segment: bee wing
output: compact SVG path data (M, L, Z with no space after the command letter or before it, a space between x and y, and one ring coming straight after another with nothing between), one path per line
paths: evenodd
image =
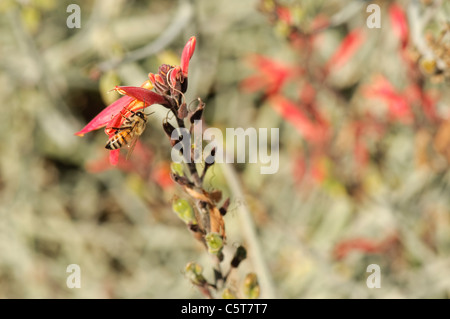
M137 134L136 136L134 136L130 143L128 145L128 150L126 158L127 161L129 159L136 145L137 141L139 137Z

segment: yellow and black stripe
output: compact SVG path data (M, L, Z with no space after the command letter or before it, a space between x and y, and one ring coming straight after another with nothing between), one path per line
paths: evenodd
M111 138L106 145L105 148L109 150L116 150L129 143L129 142L132 138L131 129L129 130L124 130L119 132L113 136Z

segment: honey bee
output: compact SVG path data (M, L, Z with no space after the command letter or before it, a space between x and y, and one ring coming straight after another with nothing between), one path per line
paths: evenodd
M139 136L142 134L145 129L147 122L147 115L143 112L134 112L130 110L132 115L126 119L122 126L117 128L113 127L110 128L115 130L114 135L112 135L105 146L106 149L111 150L115 150L120 148L124 146L124 145L128 145L129 151L128 149L127 159L129 158L135 146Z

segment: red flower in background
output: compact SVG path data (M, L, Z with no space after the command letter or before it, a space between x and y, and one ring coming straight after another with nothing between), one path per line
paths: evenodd
M143 181L149 180L157 183L161 188L166 189L172 187L174 183L170 176L170 164L165 162L154 165L154 155L152 149L142 143L138 140L132 157L128 160L123 156L119 155L118 161L116 167L120 170L125 172L134 173L141 177ZM106 156L89 162L85 165L88 172L95 173L99 173L115 167L110 164L109 156Z
M424 90L424 84L417 70L417 64L406 50L410 33L407 17L401 5L394 1L388 5L388 22L393 30L393 36L400 44L399 56L407 71L406 77L409 81L403 89L399 89L383 76L376 77L368 85L364 85L365 77L364 72L357 81L335 85L335 80L339 81L340 70L349 63L366 44L369 33L365 27L353 27L343 37L326 62L322 62L321 57L328 49L329 43L324 33L337 26L334 17L326 17L319 13L316 17L298 18L295 5L282 5L277 1L270 2L261 1L260 9L274 25L284 27L277 30L288 42L297 54L298 63L289 64L280 62L264 56L255 54L250 57L250 63L256 72L241 82L241 87L248 92L262 91L264 99L282 118L296 129L306 142L296 154L300 154L294 165L294 179L301 180L307 177L317 182L324 180L324 175L333 174L333 166L327 170L317 163L320 158L322 163L330 162L350 163L349 173L338 173L330 177L344 180L344 184L352 179L364 179L364 170L372 161L371 152L378 151L379 143L394 123L422 125L422 114L429 124L441 121L436 109L436 96ZM376 100L377 104L372 104L372 109L360 112L361 108L353 106L355 92L360 92L365 100ZM329 105L322 104L333 102L343 108L327 113ZM292 89L296 84L299 88L298 99L292 96ZM335 125L335 119L343 120L342 125ZM385 109L384 115L377 112L380 107ZM333 73L333 81L329 81L328 76ZM353 160L347 161L349 151ZM353 24L344 24L347 28Z
M116 133L114 127L120 127L133 112L143 109L154 104L160 104L166 107L170 108L172 104L170 100L187 90L187 79L188 75L189 61L195 51L196 37L191 37L185 46L182 53L180 66L174 66L164 65L160 66L158 74L149 74L149 80L145 81L140 87L126 86L119 86L114 89L121 94L128 95L119 99L107 107L95 117L81 130L74 135L82 136L86 133L106 126L105 133L110 137ZM118 163L120 149L110 151L110 161L114 166ZM154 87L156 92L152 91Z
M401 243L398 234L394 233L387 236L383 239L378 241L376 240L364 238L355 238L342 241L335 245L333 252L333 257L338 260L341 260L348 256L350 253L358 251L364 254L383 254L389 251L394 249Z
M328 137L328 127L325 122L317 121L315 122L308 117L301 107L281 95L276 95L278 96L274 96L269 100L272 107L278 114L288 122L292 124L305 139L311 143L316 144L320 144L324 142Z
M329 70L336 70L340 68L348 62L360 48L366 39L366 36L363 30L359 29L355 29L347 34L345 38L344 38L335 52L327 62L325 68L327 74Z
M127 161L125 156L119 156L117 164L117 168L123 171L128 172L134 172L144 178L150 174L148 170L150 166L147 164L153 161L153 151L149 148L144 145L138 140L132 157ZM109 161L109 155L104 157L91 161L86 164L86 168L89 172L96 173L102 172L109 169L113 167Z
M307 192L310 190L310 186L315 183L319 184L325 181L328 176L327 168L325 158L323 152L314 152L311 154L305 154L301 152L294 155L292 163L292 170L294 181L298 187L304 182L303 192Z
M436 109L436 105L438 98L436 92L430 91L424 91L418 84L412 84L405 89L404 94L408 100L410 104L419 103L423 111L425 116L432 122L436 122L440 120L439 116Z
M292 23L292 17L289 8L285 7L279 5L279 6L276 7L276 11L277 15L280 20L285 22L289 25L293 24Z
M414 117L412 110L412 106L418 104L422 109L425 116L431 121L437 121L439 118L436 109L436 97L429 92L425 91L416 84L409 85L405 90L401 91L397 90L384 76L377 76L374 81L363 89L364 96L371 99L378 99L384 102L388 108L389 119L393 121L399 121L405 124L412 124Z
M391 23L394 33L399 39L401 44L401 49L405 49L408 43L409 34L409 30L408 23L405 12L400 5L394 2L394 3L390 5L389 10L390 23Z
M407 95L403 93L398 91L386 78L382 76L378 76L371 85L367 86L364 90L364 94L366 98L373 99L379 99L385 102L388 108L388 112L390 120L397 120L402 122L408 124L412 123L413 118L413 114L410 106L410 102Z
M304 73L303 68L293 67L260 55L252 55L249 60L251 65L257 70L257 73L245 79L241 83L241 87L244 91L253 92L263 90L265 98L267 98L273 108L280 116L293 125L306 140L312 143L323 143L327 138L327 122L315 106L315 90L311 85L306 84L300 93L301 103L298 104L284 97L281 92L284 85L289 81L297 78Z
M248 77L241 82L241 87L244 91L251 92L262 90L264 89L266 97L278 94L285 83L289 80L303 73L303 69L290 66L280 62L276 61L264 56L255 54L249 57L249 63L257 70L256 74Z

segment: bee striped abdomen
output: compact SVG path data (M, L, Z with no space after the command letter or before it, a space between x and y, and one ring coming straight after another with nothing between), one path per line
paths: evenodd
M106 149L113 150L118 149L127 144L131 139L131 135L129 131L124 130L117 133L113 136L111 138L108 142L105 147Z

